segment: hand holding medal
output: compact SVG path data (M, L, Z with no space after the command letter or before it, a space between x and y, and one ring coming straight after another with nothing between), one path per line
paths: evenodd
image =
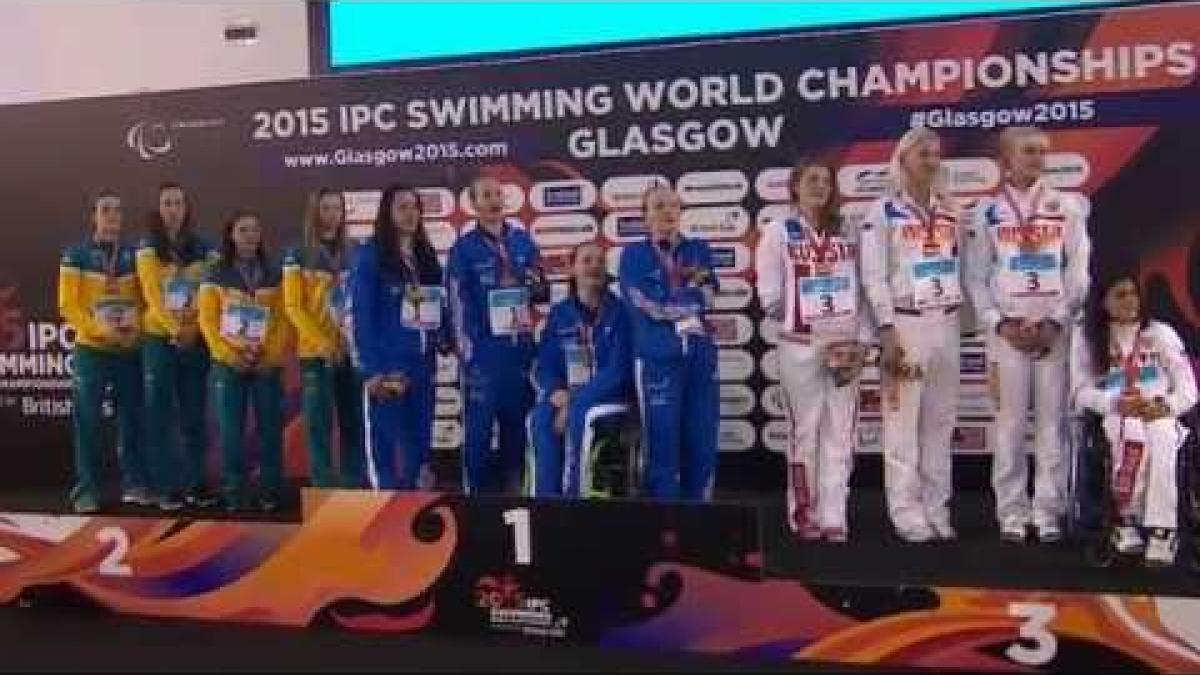
M710 282L711 276L708 269L701 267L690 267L683 269L683 275L688 285L699 287L706 285Z
M196 322L181 322L180 328L177 334L174 336L173 343L182 348L187 349L193 347L197 343L199 335L199 330Z
M851 382L859 373L865 364L866 349L864 345L855 341L845 341L830 344L826 349L824 354L826 366L830 371L836 386L841 387Z
M370 395L376 398L392 398L403 396L407 391L409 383L408 378L403 374L398 372L374 376L367 381L366 385Z

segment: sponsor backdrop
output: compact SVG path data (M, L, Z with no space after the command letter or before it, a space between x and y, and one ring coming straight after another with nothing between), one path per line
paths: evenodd
M996 130L1010 124L1035 124L1049 129L1054 143L1049 179L1088 210L1097 266L1137 259L1153 293L1153 309L1179 327L1190 345L1198 336L1194 159L1200 155L1200 133L1194 125L1200 6L1189 4L1092 11L1054 17L972 20L939 26L726 40L484 65L454 65L370 75L0 108L0 137L7 152L0 189L8 216L0 259L0 426L7 440L0 486L62 485L70 474L70 336L55 314L54 281L59 249L85 236L87 194L106 186L125 196L131 240L163 179L183 182L193 196L204 231L214 237L225 214L242 205L262 212L275 251L297 239L305 192L323 184L346 190L355 236L369 235L380 186L395 180L424 189L427 225L437 248L444 253L473 214L464 186L485 164L507 184L510 211L534 232L558 281L574 245L595 240L607 247L614 272L622 245L643 236L639 196L650 181L670 182L683 196L685 233L711 240L723 287L713 321L721 347L723 486L751 477L757 486L781 482L778 453L787 445L772 326L764 321L753 295L753 249L761 223L786 212L786 168L797 155L822 152L839 165L841 211L854 223L885 186L891 144L907 127L924 124L944 131L950 185L967 200L997 187L1001 172L989 157ZM985 452L990 408L982 343L969 335L963 346L959 451ZM456 363L445 359L440 370L435 446L443 461L452 461L462 437ZM878 451L880 425L877 373L868 372L862 398L861 451ZM289 378L288 468L295 474L305 470L294 373ZM968 311L963 330L975 330Z

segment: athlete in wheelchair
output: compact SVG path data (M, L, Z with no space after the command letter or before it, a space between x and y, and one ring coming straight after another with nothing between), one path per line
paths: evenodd
M1141 557L1148 567L1165 567L1175 564L1182 536L1200 524L1197 511L1194 451L1197 445L1195 430L1196 379L1181 339L1170 326L1146 317L1139 284L1133 273L1118 273L1092 284L1082 324L1072 339L1071 379L1072 409L1081 416L1077 430L1075 521L1089 564L1108 565L1118 556Z
M553 306L541 335L534 374L538 398L528 420L533 456L528 462L527 491L533 496L602 497L627 495L637 473L635 430L636 413L632 413L630 327L628 316L620 300L609 290L603 249L593 243L584 243L575 249L568 297Z

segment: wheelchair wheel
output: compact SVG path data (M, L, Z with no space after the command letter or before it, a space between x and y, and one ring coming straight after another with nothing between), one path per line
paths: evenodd
M594 445L590 454L590 484L586 486L585 499L608 499L619 496L624 473L623 460L620 443L611 438L603 438Z
M1084 563L1093 568L1109 568L1116 562L1118 555L1112 544L1111 538L1106 534L1087 542L1083 548Z
M633 430L628 433L625 445L627 452L626 464L628 468L625 478L625 496L631 498L638 494L644 472L644 455L642 451L640 434L637 430Z

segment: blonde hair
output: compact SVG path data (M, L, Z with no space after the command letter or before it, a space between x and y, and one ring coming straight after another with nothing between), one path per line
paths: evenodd
M647 185L642 195L642 205L643 215L647 210L649 197L656 192L666 192L679 197L669 182L665 182L656 178Z
M937 133L926 127L914 127L909 130L899 139L894 148L889 163L889 190L892 194L897 195L908 190L909 186L908 174L902 163L904 155L921 143L933 141L940 143L940 138ZM946 189L944 171L940 170L934 177L931 187L932 194L943 199L948 198L948 190Z
M310 193L305 211L303 232L305 255L310 257L317 249L320 242L320 202L327 196L333 195L339 199L342 207L342 216L338 226L338 245L342 246L342 240L345 235L345 196L341 191L330 188L321 188Z
M1007 171L1007 155L1021 140L1031 137L1039 137L1049 142L1049 136L1040 128L1032 126L1012 126L1005 129L997 136L996 155L999 162Z

